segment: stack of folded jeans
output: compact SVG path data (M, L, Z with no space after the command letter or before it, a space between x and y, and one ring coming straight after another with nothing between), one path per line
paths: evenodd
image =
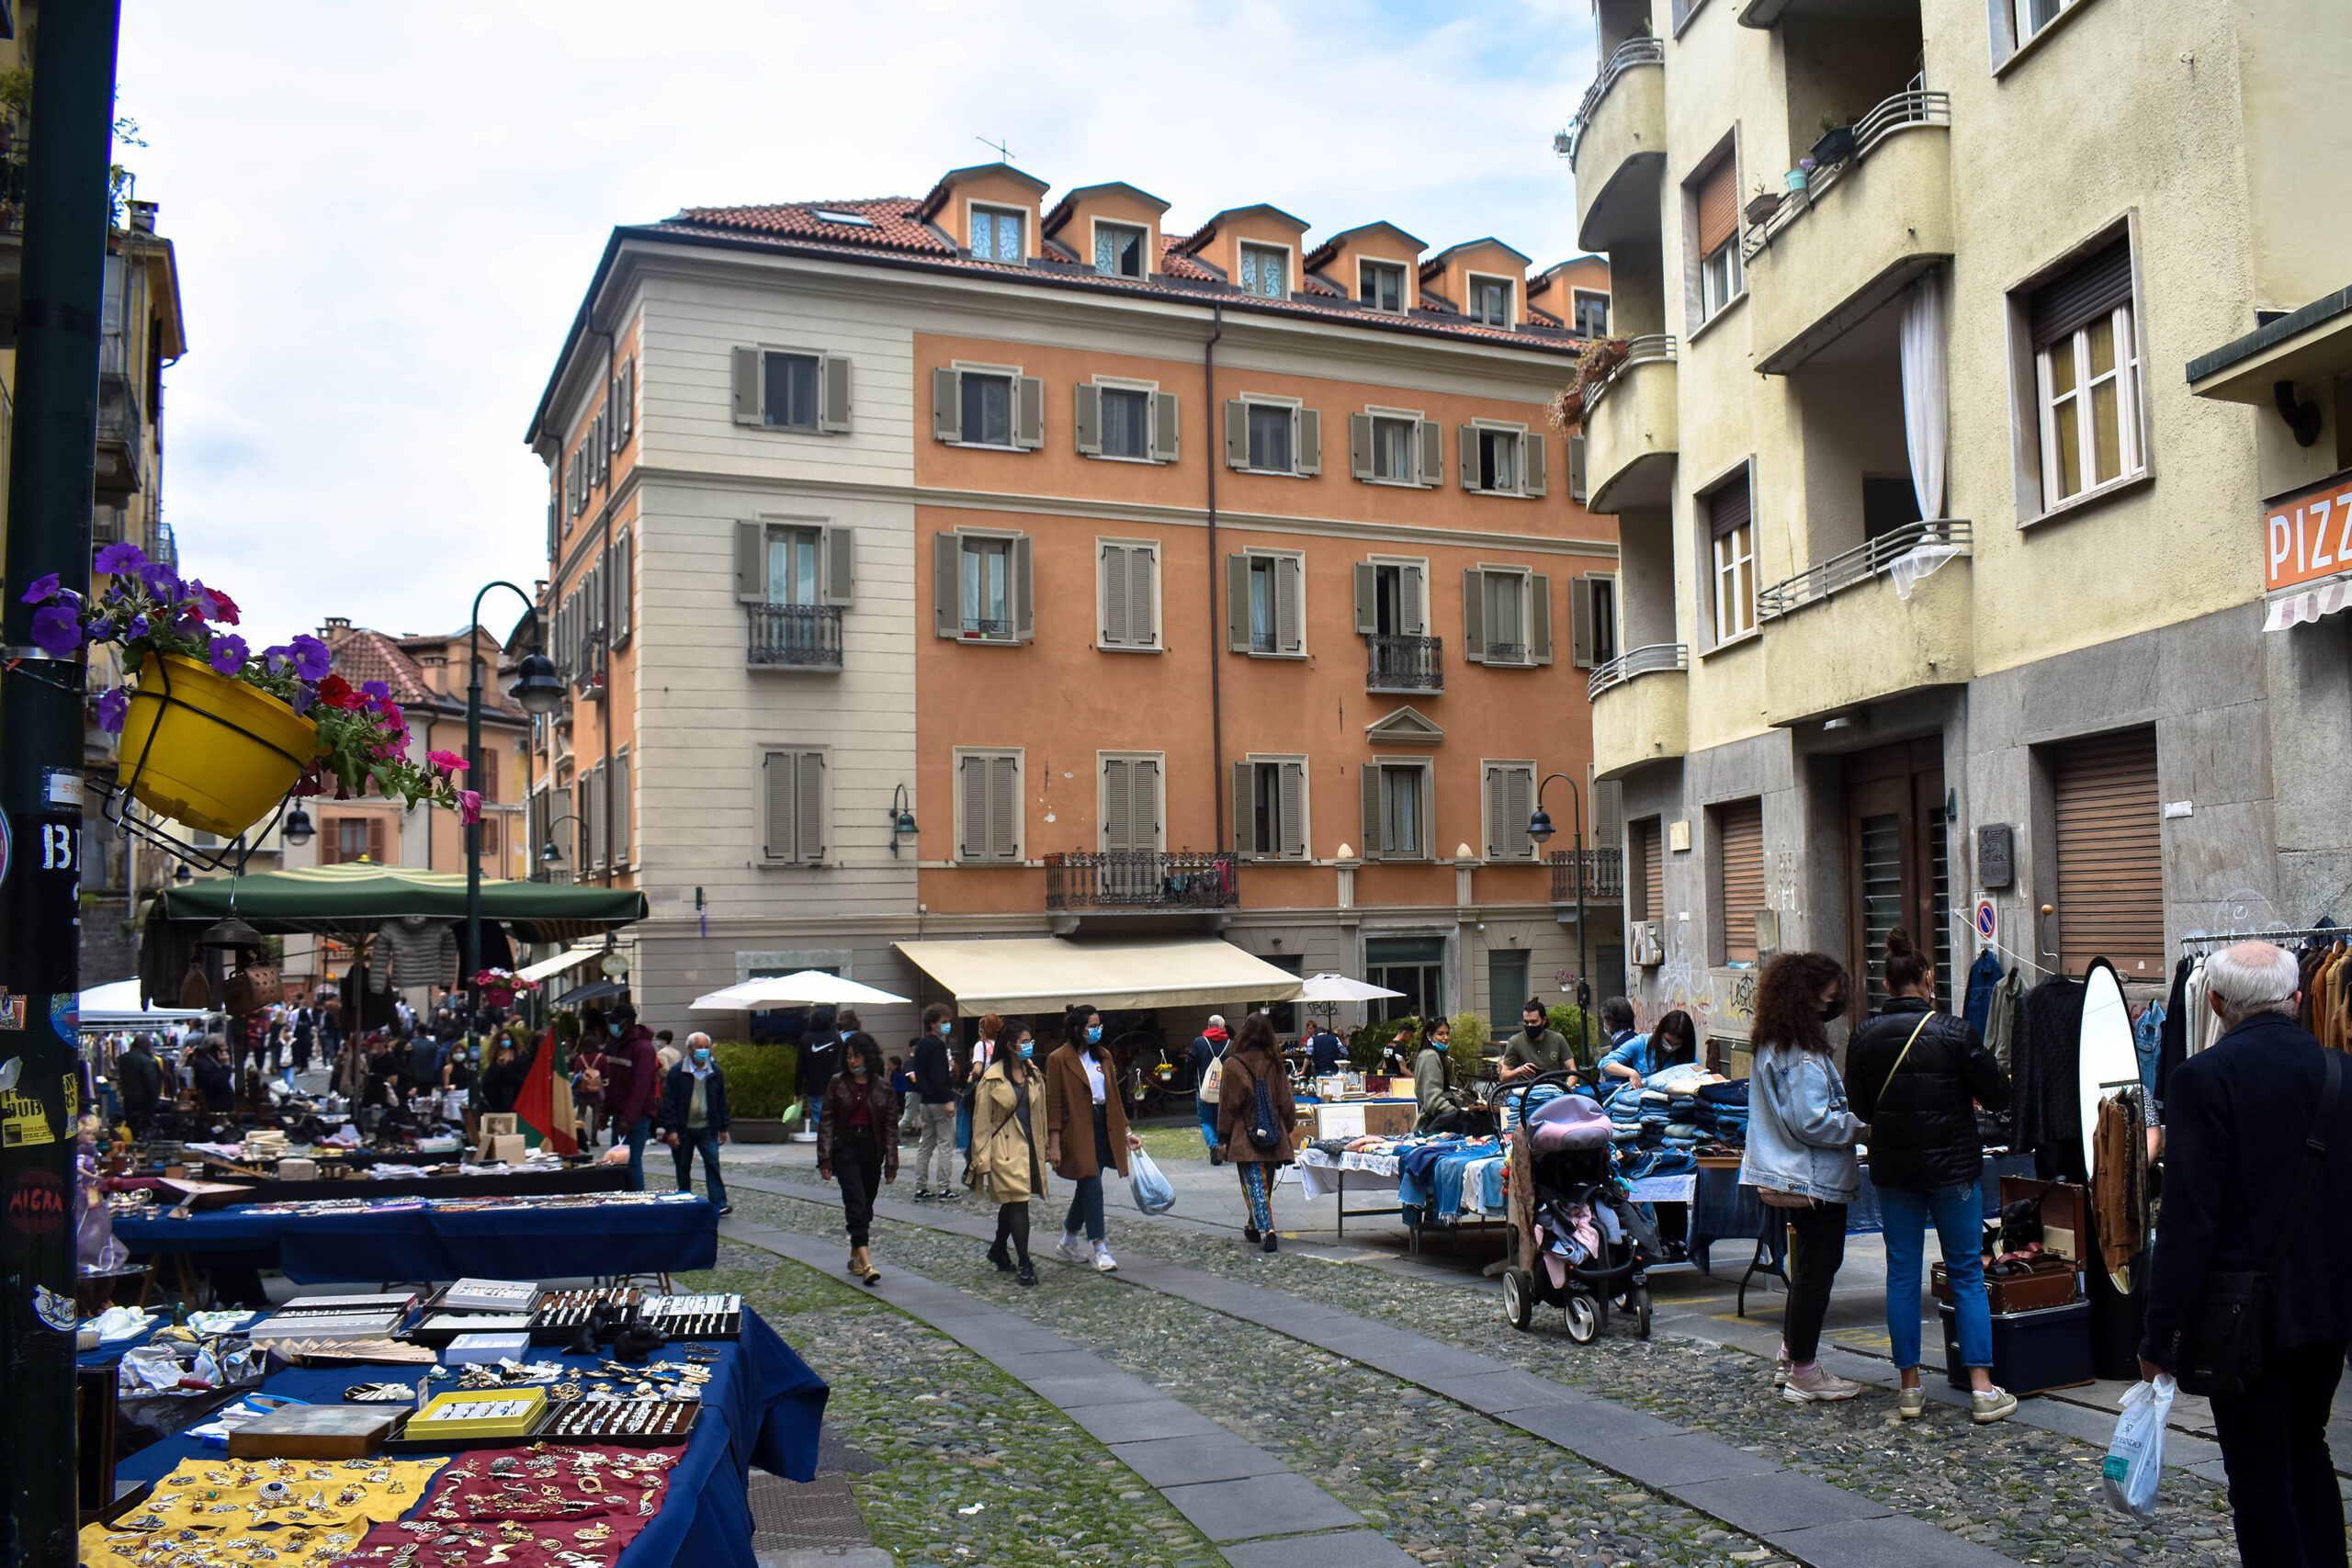
M1609 1109L1613 1129L1612 1142L1619 1146L1638 1145L1641 1136L1640 1103L1638 1094L1620 1092L1611 1100Z
M1747 1139L1748 1080L1742 1079L1702 1086L1698 1091L1696 1111L1693 1120L1702 1134L1723 1144L1744 1146Z
M1645 1089L1639 1096L1639 1121L1642 1147L1657 1147L1662 1143L1666 1127L1672 1119L1668 1108L1672 1098L1663 1091Z

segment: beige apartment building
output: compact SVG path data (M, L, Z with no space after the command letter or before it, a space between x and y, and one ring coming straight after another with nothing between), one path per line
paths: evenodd
M1597 769L1624 788L1631 982L1645 1010L1688 1005L1732 1047L1745 1036L1748 966L1774 947L1826 949L1862 969L1893 923L1932 934L1948 983L1975 959L1980 900L2007 962L2075 974L2103 953L2134 987L2165 984L2190 933L2352 920L2352 830L2341 808L2352 730L2344 571L2314 556L2352 465L2346 295L2352 162L2336 88L2352 75L2352 28L2321 0L1599 0L1600 72L1561 147L1572 163L1581 243L1610 256L1622 360L1582 397L1591 508L1620 522L1622 655L1591 672Z

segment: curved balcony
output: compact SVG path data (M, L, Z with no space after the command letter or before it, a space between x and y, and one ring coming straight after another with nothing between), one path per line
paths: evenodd
M1670 504L1672 478L1679 445L1677 398L1676 339L1657 334L1629 339L1627 355L1613 373L1589 393L1583 412L1589 512L1602 513Z
M1640 647L1594 670L1589 677L1596 773L1601 780L1619 777L1646 763L1682 757L1688 750L1688 648L1683 644Z
M1604 252L1639 235L1656 236L1659 220L1659 189L1666 152L1664 117L1664 43L1656 38L1637 37L1617 46L1588 91L1569 131L1567 149L1577 189L1579 243L1587 251Z
M1783 201L1767 220L1749 229L1744 246L1758 373L1784 375L1793 371L1894 296L1914 278L1954 254L1949 141L1950 99L1941 92L1910 91L1889 97L1855 126L1855 154L1814 174L1808 189Z
M1945 519L1912 524L1818 563L1803 573L1759 590L1768 722L1783 728L1934 686L1966 683L1973 676L1972 525L1965 520Z

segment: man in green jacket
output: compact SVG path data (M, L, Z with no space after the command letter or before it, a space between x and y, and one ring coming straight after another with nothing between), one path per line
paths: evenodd
M1546 1010L1540 999L1530 998L1522 1010L1524 1029L1510 1038L1501 1057L1498 1077L1505 1084L1553 1072L1567 1072L1573 1084L1578 1067L1565 1036L1548 1028Z

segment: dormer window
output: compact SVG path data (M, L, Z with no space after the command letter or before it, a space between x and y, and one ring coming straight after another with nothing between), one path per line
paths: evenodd
M1288 252L1280 248L1245 243L1239 247L1239 287L1244 293L1277 299L1285 298L1287 287Z
M1360 265L1359 301L1365 307L1382 311L1401 313L1405 309L1405 272L1402 266L1385 263L1364 262Z
M1145 252L1147 230L1132 225L1099 221L1094 228L1094 268L1101 276L1141 278L1147 276Z
M1467 313L1471 320L1493 326L1509 328L1511 324L1511 285L1509 280L1475 276L1469 279Z
M1573 291L1573 330L1579 335L1594 338L1605 337L1608 333L1610 298L1608 294L1578 289Z
M1024 214L1019 211L974 206L971 209L971 254L973 259L1019 265L1026 260L1023 231Z

